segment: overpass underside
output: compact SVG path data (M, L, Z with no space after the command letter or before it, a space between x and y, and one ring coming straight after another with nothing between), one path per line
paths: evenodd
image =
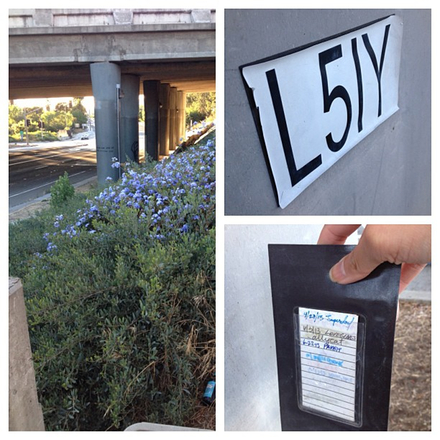
M44 65L28 65L10 66L9 73L9 99L45 98L66 97L66 91L70 91L70 96L93 96L91 78L90 63L74 63L76 64ZM121 68L121 74L138 76L140 85L139 93L143 94L142 84L144 80L152 80L160 78L161 81L188 93L197 92L215 91L215 59L210 60L185 60L181 61L177 60L158 62L135 62L127 63L121 62L115 63Z
M137 162L139 155L138 134L139 95L145 95L145 152L155 160L173 150L180 142L185 133L185 95L189 92L200 92L215 91L215 23L206 22L201 23L97 26L67 27L41 26L9 28L9 99L91 96L95 97L95 117L98 175L98 182L103 184L108 176L115 180L119 177L119 169L111 167L113 158L123 162L128 159Z

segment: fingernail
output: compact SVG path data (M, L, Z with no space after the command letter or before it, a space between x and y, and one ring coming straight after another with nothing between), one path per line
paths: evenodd
M344 263L345 258L341 260L335 265L331 268L329 274L331 281L338 283L345 279L346 278L346 274L345 270Z

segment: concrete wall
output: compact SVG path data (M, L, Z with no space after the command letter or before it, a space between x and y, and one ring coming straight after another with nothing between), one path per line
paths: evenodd
M28 329L22 284L20 280L15 278L10 278L9 281L9 431L44 431L44 424L42 410L38 402L34 371Z
M225 386L225 431L274 431L281 430L275 340L269 267L268 244L316 244L323 225L318 224L302 225L225 225L225 261L224 265L225 279L224 330L225 374L224 378ZM400 300L431 301L431 268L429 264L400 296ZM346 244L356 245L360 239L361 228L347 239Z
M276 215L427 215L431 214L431 59L431 16L429 10L291 10L225 10L225 212L229 215L253 214ZM399 111L381 125L319 178L282 211L278 206L239 70L241 65L334 35L393 13L403 19L403 39L399 91Z
M135 24L135 25L144 24L185 23L192 23L215 22L215 10L203 9L90 9L9 9L9 28L29 27L76 26L105 26Z

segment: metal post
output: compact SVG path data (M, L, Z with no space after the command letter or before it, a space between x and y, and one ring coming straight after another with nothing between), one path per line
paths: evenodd
M121 91L121 86L118 82L118 84L116 84L116 94L117 116L117 139L118 155L118 159L119 163L122 163L121 146L120 126L121 122L121 105L120 100L122 99L123 95ZM119 166L118 171L119 179L121 176L121 169Z
M25 129L26 141L26 145L29 146L28 128L27 121L27 113L25 109L24 112L24 121Z

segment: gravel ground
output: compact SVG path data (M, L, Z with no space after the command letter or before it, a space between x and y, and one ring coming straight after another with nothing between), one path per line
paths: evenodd
M431 303L402 301L401 300L399 318L397 322L394 349L393 373L391 387L391 396L389 422L389 431L431 431Z

